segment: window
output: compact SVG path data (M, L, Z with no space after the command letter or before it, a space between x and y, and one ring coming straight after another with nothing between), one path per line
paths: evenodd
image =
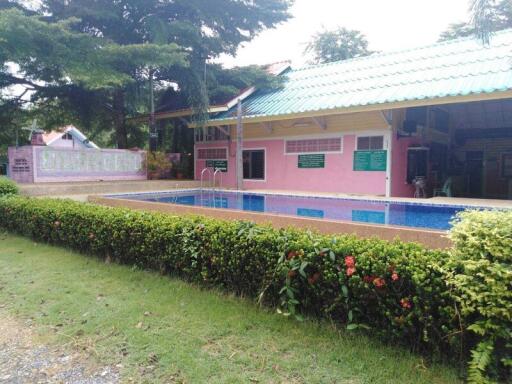
M264 150L243 150L243 178L250 180L265 180L265 157Z
M63 140L73 140L72 134L71 136L69 133L65 133L62 137Z
M340 136L336 138L314 139L288 140L286 142L286 150L285 150L287 154L308 153L341 152L342 148L342 140Z
M227 159L227 149L225 148L201 148L203 149L198 149L197 154L197 159L200 160L222 160Z
M368 150L382 150L384 146L384 137L382 136L366 136L362 137L358 137L357 140L357 150L361 151Z

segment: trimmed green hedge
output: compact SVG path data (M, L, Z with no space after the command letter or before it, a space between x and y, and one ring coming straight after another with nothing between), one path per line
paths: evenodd
M4 195L17 194L19 193L18 187L15 182L14 182L6 177L0 176L0 196Z
M221 288L237 294L256 298L267 305L276 306L282 314L299 318L304 314L330 318L350 329L369 328L388 340L410 345L413 349L433 353L441 353L461 358L460 352L481 344L479 339L468 337L480 321L491 319L506 329L508 319L501 309L495 314L479 315L472 304L465 307L465 285L457 284L461 274L473 278L474 271L462 269L465 249L459 247L457 231L452 235L458 248L451 252L426 249L416 244L361 239L346 235L330 236L292 229L280 229L243 222L227 221L191 216L175 216L99 206L65 200L12 197L0 198L0 224L7 229L36 239L66 246L83 252L109 258L117 262L177 275L190 281ZM503 361L494 359L497 355L491 351L490 359L494 361L479 372L504 377L508 374ZM493 336L499 345L494 351L501 351L501 342L510 343L511 337L502 337L501 333ZM505 295L503 301L505 310L510 306L510 297ZM510 272L510 261L503 263ZM486 305L493 306L492 298Z

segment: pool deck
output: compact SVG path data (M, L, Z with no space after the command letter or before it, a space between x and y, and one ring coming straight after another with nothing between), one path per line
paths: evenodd
M390 202L395 202L419 204L447 205L452 206L466 206L477 207L500 208L508 208L512 209L512 200L484 199L469 198L449 197L443 197L421 198L423 199L413 198L389 197L369 195L356 195L336 193L306 192L279 190L250 190L244 192L283 195L324 197L360 200L366 200Z

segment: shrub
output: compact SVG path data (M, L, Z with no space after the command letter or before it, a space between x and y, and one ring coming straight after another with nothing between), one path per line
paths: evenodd
M17 194L18 194L19 191L17 186L16 183L9 179L5 177L0 176L0 196L4 195Z
M385 337L425 350L437 349L447 345L446 330L451 329L451 304L439 265L446 257L445 252L428 250L418 245L378 240L359 239L352 236L328 236L292 229L280 229L243 222L142 212L53 199L34 199L15 197L0 200L0 222L8 229L37 239L67 246L88 253L107 256L119 262L179 275L191 281L217 286L241 295L260 298L262 302L278 306L281 312L287 315L313 314L332 318L353 328L360 327L371 327Z
M172 163L164 152L148 152L146 160L146 164L149 175L153 178L157 179L170 173L172 167Z
M468 329L472 354L469 366L469 377L472 382L486 382L486 375L504 379L512 377L512 215L512 211L469 211L460 214L451 232L450 236L454 244L449 267L448 282Z
M259 299L260 303L275 306L285 315L300 318L305 314L329 318L351 329L370 328L384 338L409 345L416 350L461 357L463 339L474 349L469 378L476 382L480 379L474 372L476 367L482 379L488 373L508 378L505 368L510 362L510 240L511 217L504 213L470 213L461 215L451 235L455 245L452 251L429 250L419 245L397 241L389 242L377 239L361 239L347 235L328 236L295 229L280 229L244 222L143 212L54 199L33 199L16 196L0 198L0 226L36 239L66 246L83 252L110 258L118 262L155 270L179 276L193 282L219 287L238 294Z

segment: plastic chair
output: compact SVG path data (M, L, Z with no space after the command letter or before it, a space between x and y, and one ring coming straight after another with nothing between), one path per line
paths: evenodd
M453 181L451 177L447 178L442 188L438 188L434 189L434 197L439 196L453 197L452 196L452 181Z

